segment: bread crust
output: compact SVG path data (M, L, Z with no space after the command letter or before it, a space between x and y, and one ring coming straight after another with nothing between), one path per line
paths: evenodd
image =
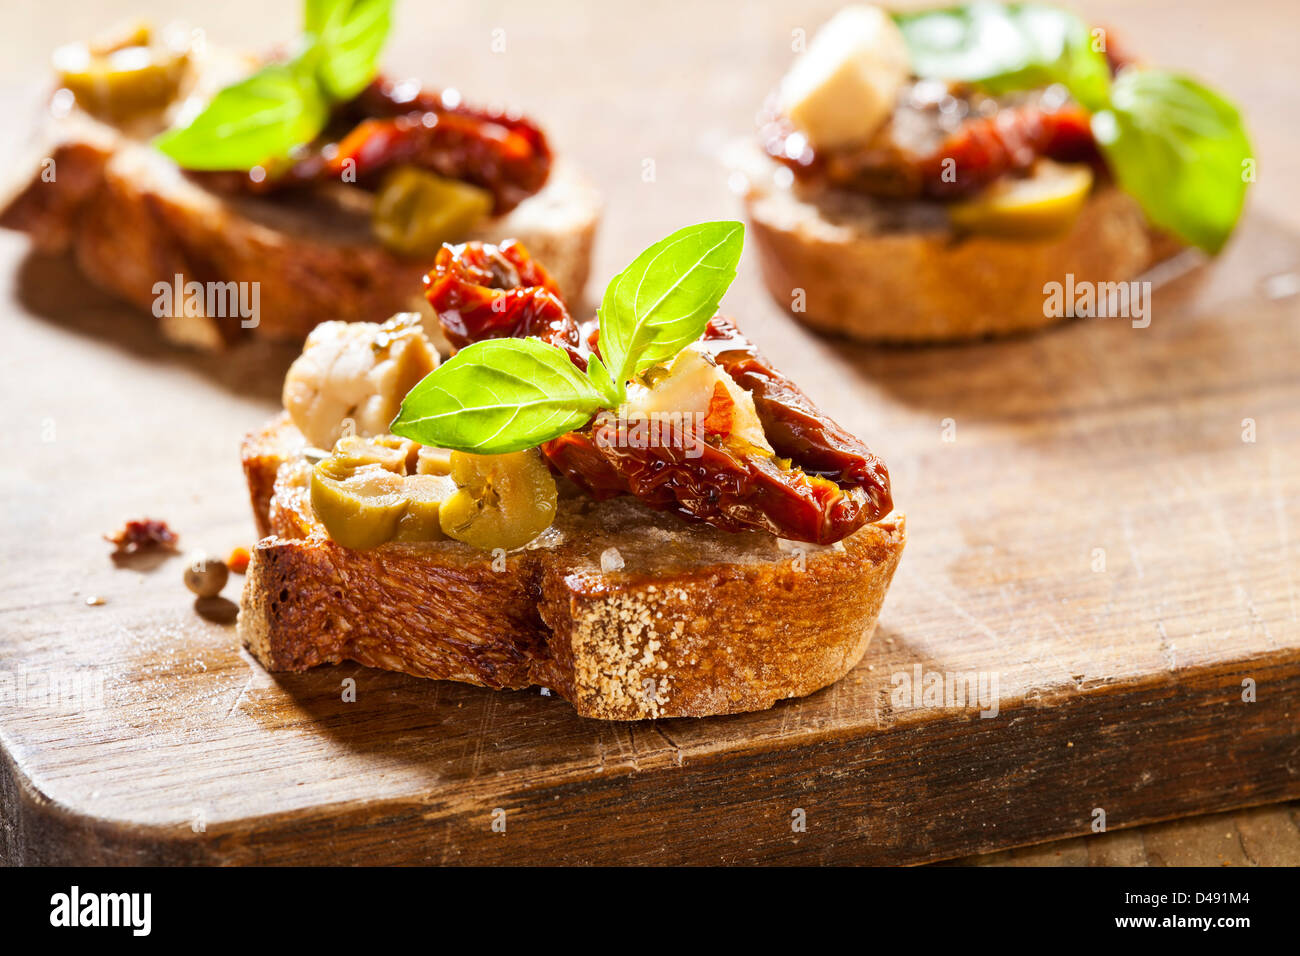
M1096 188L1069 232L1052 239L1011 239L955 234L939 207L911 209L901 222L870 199L832 191L804 195L773 179L774 162L747 155L745 204L765 283L771 295L797 319L818 330L871 342L924 343L1004 335L1047 326L1063 319L1046 314L1044 285L1072 273L1076 282L1127 282L1183 247L1149 225L1135 200L1112 185Z
M190 315L158 317L162 334L175 343L215 351L247 335L299 343L321 320L381 321L398 311L429 311L422 297L422 278L432 258L400 258L370 238L368 198L340 184L328 202L318 193L299 198L225 197L199 185L158 151L78 114L56 125L44 154L53 162L56 178L47 182L39 172L0 209L0 226L29 233L36 247L46 253L71 252L82 271L98 285L141 309L153 312L158 281L171 285L178 274L187 282L258 282L260 313L255 327L244 328L239 316ZM571 166L559 161L544 188L504 216L487 221L464 239L519 239L546 263L564 294L577 299L586 283L601 204L595 188Z
M809 694L843 676L864 654L905 542L905 516L895 512L835 546L791 545L760 532L731 534L648 509L629 497L598 502L565 488L554 526L527 549L496 556L453 542L412 545L391 544L369 551L353 551L334 544L309 512L297 431L283 416L246 439L242 455L259 528L271 531L255 548L242 595L238 633L267 669L296 671L343 659L437 679L455 679L494 688L549 687L570 701L581 716L621 720L722 714L764 709L781 699ZM617 548L624 569L603 572L601 554Z

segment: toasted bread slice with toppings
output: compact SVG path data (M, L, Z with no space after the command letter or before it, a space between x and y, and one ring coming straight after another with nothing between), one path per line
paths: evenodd
M738 150L734 161L746 178L744 201L765 284L773 298L799 320L819 330L865 341L912 343L951 341L1016 333L1062 321L1047 308L1044 285L1072 274L1075 282L1127 282L1183 248L1175 240L1151 227L1134 199L1110 184L1095 189L1068 231L1050 238L1007 238L956 232L940 204L883 202L837 189L804 190L776 174L779 167L757 148Z
M31 151L32 179L6 199L0 196L0 226L29 233L38 251L71 254L90 280L131 304L157 315L162 334L174 343L217 350L248 335L298 343L323 319L379 321L398 311L429 311L420 292L429 257L406 258L389 252L371 236L371 193L339 183L290 196L234 196L209 190L148 144L162 128L161 119L127 126L110 125L74 108L68 116L52 120ZM519 238L544 257L565 295L577 301L585 284L601 205L595 188L569 164L557 162L544 188L504 215L484 220L464 240ZM207 309L158 309L158 282L172 286L179 275L183 283L258 283L257 316L209 314ZM249 67L222 51L208 51L196 83L200 89L217 89Z
M499 689L545 686L565 697L583 717L624 720L721 714L766 709L781 699L807 695L839 679L859 661L868 645L905 541L905 517L895 512L830 547L785 542L761 532L729 533L648 508L629 496L597 502L564 485L554 525L523 550L493 554L453 541L384 545L368 551L351 550L334 543L311 511L306 440L285 414L245 439L242 456L258 527L263 535L248 566L238 626L243 642L268 669L294 671L345 660L435 679L453 679Z

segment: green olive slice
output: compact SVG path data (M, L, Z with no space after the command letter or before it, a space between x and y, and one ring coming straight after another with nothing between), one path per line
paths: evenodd
M340 472L350 472L367 465L378 465L388 471L401 475L410 473L412 464L416 463L421 446L410 440L391 435L385 435L368 438L357 436L346 436L339 439L330 457L333 469Z
M448 536L484 550L515 549L530 542L553 523L557 505L557 492L554 479L536 449L507 454L483 456L453 451L450 457L451 477L458 488L441 506L440 526Z
M1031 176L1024 178L1004 178L970 200L949 205L949 215L954 226L965 231L1009 238L1044 238L1061 235L1072 227L1088 198L1095 177L1087 164L1061 164L1039 159Z
M405 478L402 483L407 505L398 525L393 540L405 542L418 542L440 540L446 537L441 527L441 507L445 500L455 493L455 484L448 476L424 475L413 475Z
M462 239L477 223L488 215L492 207L492 195L487 191L460 181L441 177L422 169L406 166L394 169L384 180L378 192L372 214L372 232L388 248L402 255L432 255L444 242Z
M403 491L404 478L378 465L364 465L348 477L340 477L340 469L330 467L331 459L325 459L313 468L310 497L313 509L333 540L346 547L356 549L372 548L392 539L407 508L407 499Z
M163 109L177 96L190 65L189 50L162 40L156 40L146 26L138 26L110 43L94 44L77 43L58 48L54 58L60 84L71 91L79 104L89 112L119 120L127 119L139 113Z
M417 454L416 473L423 475L451 475L451 450L427 446L420 446Z

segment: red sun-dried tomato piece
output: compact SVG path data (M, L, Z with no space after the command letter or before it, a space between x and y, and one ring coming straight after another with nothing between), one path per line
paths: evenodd
M548 273L518 242L509 241L496 245L477 242L441 247L425 280L426 297L438 315L445 335L457 350L473 342L493 338L534 336L566 350L579 368L587 368L578 328L560 297L560 290Z
M145 518L128 520L123 526L111 535L104 535L105 540L114 545L113 558L118 558L153 551L176 551L179 536L162 520Z

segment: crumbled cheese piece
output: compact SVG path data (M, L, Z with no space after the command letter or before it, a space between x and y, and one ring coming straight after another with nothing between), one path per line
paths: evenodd
M910 73L909 57L903 35L888 13L875 6L856 5L843 8L815 34L805 53L800 56L782 82L778 95L779 108L815 147L825 148L849 145L867 140L892 114L899 94Z
M416 314L399 314L382 324L331 322L321 323L308 337L303 352L291 366L285 380L282 397L285 409L310 445L328 450L346 433L368 436L386 433L407 392L438 365L438 357L424 333Z
M686 347L669 363L665 372L651 387L633 384L628 389L628 401L617 411L623 419L645 418L681 422L677 427L688 428L700 423L729 437L734 437L769 454L774 454L757 414L752 395L737 384L714 360L700 342Z

